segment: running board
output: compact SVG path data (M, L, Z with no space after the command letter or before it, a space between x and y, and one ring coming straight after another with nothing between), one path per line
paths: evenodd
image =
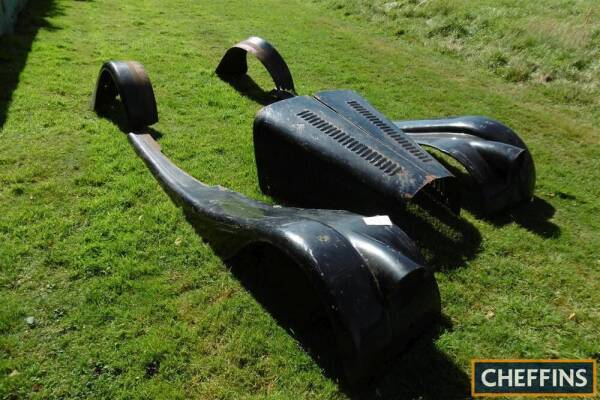
M346 211L292 208L267 205L222 187L205 185L174 165L162 152L159 145L140 123L158 120L152 86L140 63L109 61L102 66L92 106L97 111L107 108L117 95L121 97L127 116L136 116L137 120L128 122L139 127L127 135L132 146L173 201L181 207L202 236L223 259L230 259L248 249L274 248L286 257L310 281L311 291L306 293L307 303L316 295L334 330L337 350L349 379L358 379L369 375L421 333L425 327L440 317L440 298L436 281L413 242L385 216L367 217ZM127 95L134 92L140 96Z

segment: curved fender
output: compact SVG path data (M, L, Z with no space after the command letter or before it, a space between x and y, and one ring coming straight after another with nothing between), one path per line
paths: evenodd
M158 122L158 113L153 90L149 78L142 65L136 62L108 61L103 64L100 70L95 91L92 96L91 106L94 111L101 112L119 95L123 104L129 124L132 129L148 126Z
M479 204L476 204L477 211L483 214L491 214L525 201L532 200L535 183L535 168L530 152L521 138L511 129L499 122L485 117L473 116L466 116L444 119L405 121L397 121L393 123L414 139L420 145L432 147L454 158L463 165L479 188Z
M264 65L274 82L276 87L275 92L276 96L281 99L291 97L295 95L295 90L292 75L287 65L282 57L279 53L271 44L259 37L252 36L245 40L238 43L226 51L215 71L218 75L224 78L231 76L238 76L245 75L248 70L247 61L246 57L247 53L253 54Z
M415 245L400 228L385 220L374 223L368 218L350 212L334 210L311 210L267 205L222 187L205 185L176 166L162 153L159 144L143 129L128 134L129 141L161 185L174 201L183 208L201 234L222 258L230 258L249 246L266 243L282 251L306 276L327 313L335 332L339 352L348 377L361 377L369 374L372 367L404 347L410 339L419 334L421 328L439 316L440 308L439 292L433 274L425 265ZM119 68L130 64L114 62Z

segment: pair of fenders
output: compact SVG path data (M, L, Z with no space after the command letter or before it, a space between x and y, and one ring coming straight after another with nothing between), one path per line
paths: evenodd
M279 53L267 41L252 37L228 49L216 71L224 80L242 76L247 72L246 53L252 53L262 62L275 82L274 102L260 110L254 122L254 144L260 187L266 193L287 204L306 208L277 207L265 204L224 188L205 185L181 170L162 154L160 148L146 128L159 120L152 86L142 66L135 62L109 61L102 66L93 100L93 108L100 112L120 96L132 132L127 135L132 145L170 196L183 207L202 235L222 258L228 259L248 248L275 250L300 270L310 284L311 290L307 297L317 297L333 328L339 355L347 375L353 378L364 376L376 366L402 348L440 314L440 299L436 281L412 240L386 217L372 218L363 215L389 214L400 205L426 198L455 212L460 210L460 190L452 173L420 146L434 148L454 158L466 168L475 185L479 213L489 214L531 199L535 181L534 165L527 147L512 130L500 123L483 117L474 117L392 122L355 92L346 90L323 91L311 96L297 96L290 71Z

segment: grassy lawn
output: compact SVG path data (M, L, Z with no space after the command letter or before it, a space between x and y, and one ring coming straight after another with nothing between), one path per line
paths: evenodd
M427 40L405 40L383 25L337 11L330 4L267 0L260 2L116 1L31 0L15 34L0 38L0 391L0 398L349 398L467 398L470 358L600 358L600 135L597 98L584 95L576 103L560 100L543 84L513 84L475 59L441 52ZM458 227L439 226L447 241L423 249L437 271L446 322L436 335L418 339L404 355L392 362L384 376L359 389L351 389L323 371L294 338L245 290L160 188L117 127L89 111L89 101L99 67L105 59L136 59L144 64L153 82L159 107L162 148L179 166L206 183L226 186L254 198L271 201L259 192L253 155L251 123L259 107L212 73L226 47L252 34L271 40L287 59L301 94L329 88L356 89L391 118L402 119L480 113L503 121L522 135L535 158L538 176L536 201L492 220L480 220L463 211L464 224ZM572 86L598 85L596 57L589 80L557 78ZM271 87L268 75L252 62L252 74L265 89ZM593 49L597 55L597 27Z
M517 0L405 0L398 1L336 0L318 0L331 8L342 10L345 16L357 16L377 24L403 41L418 43L432 48L441 53L448 54L490 70L509 82L537 85L552 102L559 102L595 115L595 122L599 122L598 103L600 91L600 3L595 0L545 0L541 2L524 2Z

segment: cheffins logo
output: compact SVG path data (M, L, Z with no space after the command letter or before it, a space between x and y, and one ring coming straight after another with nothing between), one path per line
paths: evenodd
M484 397L501 396L533 396L590 397L597 395L597 366L595 360L472 360L472 395Z

